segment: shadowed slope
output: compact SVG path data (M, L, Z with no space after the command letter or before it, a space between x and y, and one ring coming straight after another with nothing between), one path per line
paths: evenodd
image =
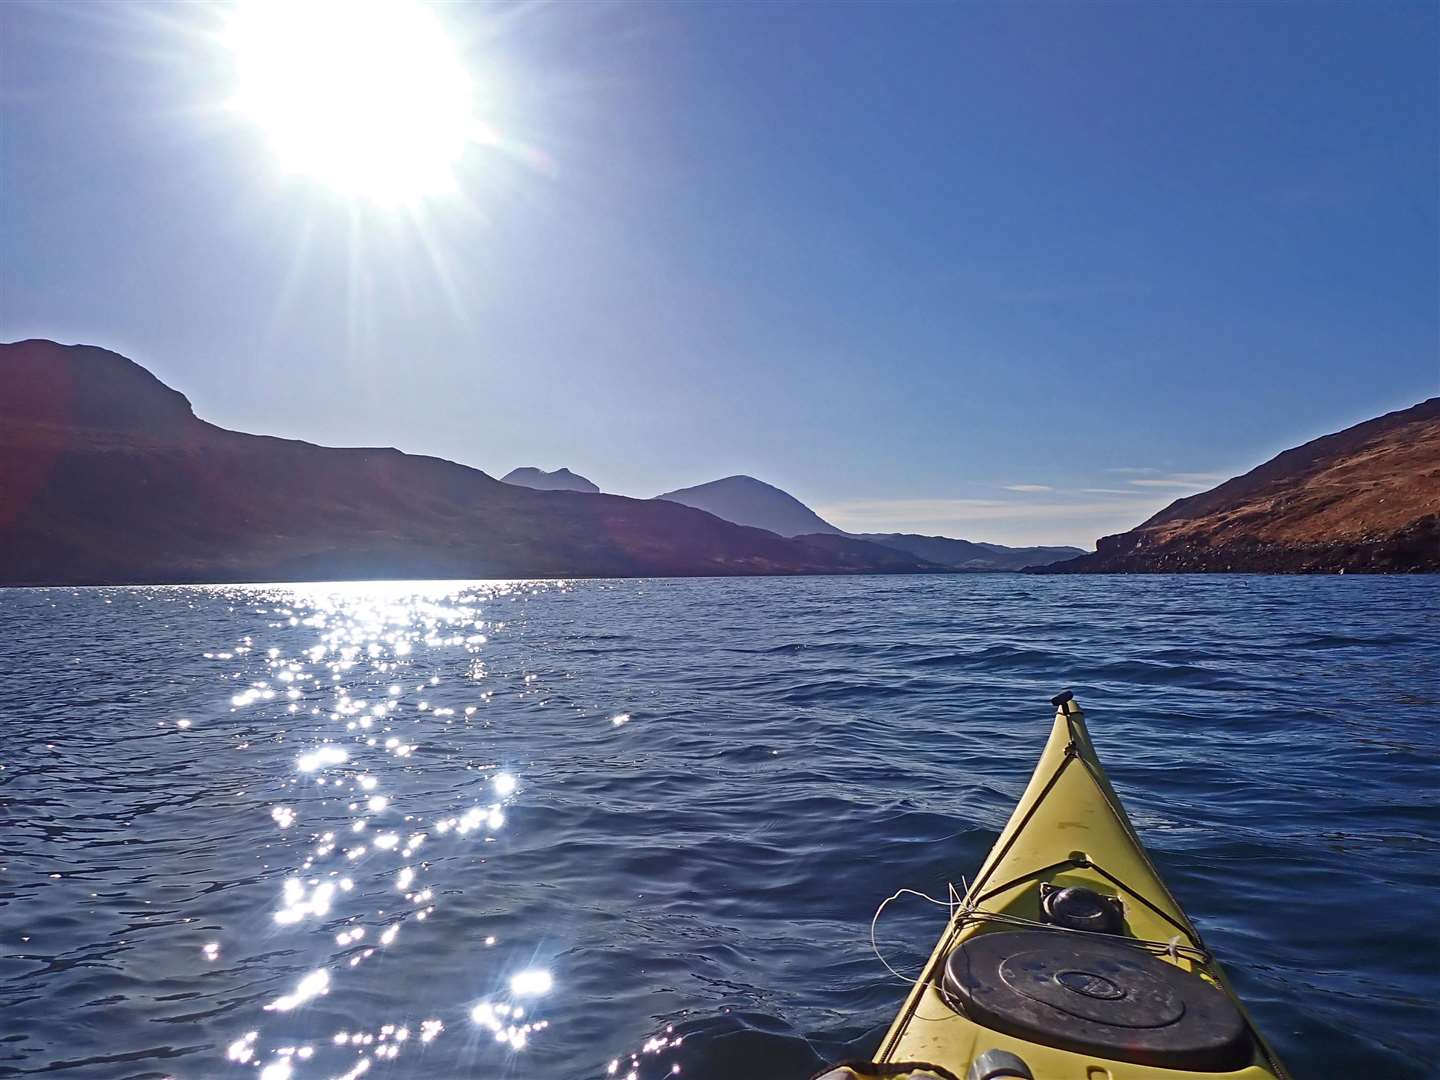
M827 535L835 539L827 547L835 552L846 549L836 541L846 538L887 548L904 556L953 569L971 571L1019 570L1030 565L1042 565L1082 554L1081 549L1066 547L1013 548L958 539L899 533L847 533L830 524L789 493L751 477L740 474L656 497L696 507L729 521L764 528L784 536L802 538L813 545L819 537Z
M0 583L100 583L478 577L839 573L936 569L910 557L902 563L859 548L827 551L733 524L675 503L566 492L545 492L504 484L474 468L385 448L340 449L223 430L196 418L184 397L123 356L99 348L28 341L0 346Z
M657 500L664 500L701 509L729 521L765 529L786 537L820 534L842 535L842 531L822 519L803 503L783 490L749 476L736 475L692 487L680 489L657 496Z
M979 571L1016 570L1048 564L1085 554L1083 549L1066 546L1010 547L938 536L898 533L850 534L915 556L957 569Z

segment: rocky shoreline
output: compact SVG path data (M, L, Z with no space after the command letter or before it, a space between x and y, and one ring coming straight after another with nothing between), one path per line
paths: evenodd
M1094 554L1042 567L1027 568L1026 573L1129 573L1440 573L1440 515L1431 515L1393 533L1314 543L1267 542L1262 540L1207 543L1200 541L1174 541L1147 546L1145 534L1122 534L1101 538Z
M1409 408L1389 413L1283 452L1263 464L1208 491L1178 500L1129 532L1100 538L1095 553L1031 570L1040 573L1440 573L1440 398L1433 398Z

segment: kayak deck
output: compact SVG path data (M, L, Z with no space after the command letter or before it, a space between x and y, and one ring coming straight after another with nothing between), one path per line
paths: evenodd
M1199 934L1159 877L1099 762L1077 703L1061 694L1052 731L1031 781L980 871L953 910L952 918L875 1057L879 1063L925 1062L962 1077L1025 1076L1023 1071L991 1071L1017 1059L1036 1080L1183 1080L1224 1077L1236 1080L1280 1080L1286 1073L1254 1028Z

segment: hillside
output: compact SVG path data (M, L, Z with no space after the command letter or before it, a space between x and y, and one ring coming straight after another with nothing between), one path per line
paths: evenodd
M1201 494L1179 499L1131 531L1099 540L1096 553L1047 567L1046 572L1325 571L1440 571L1440 397L1289 449L1254 469Z
M929 561L957 569L977 571L1018 570L1033 566L1042 566L1086 554L1083 549L1066 546L1008 547L999 544L980 543L938 536L897 533L849 534Z
M559 491L572 491L590 493L599 493L601 489L590 480L563 467L549 472L533 467L517 467L501 478L501 482L538 490Z
M806 505L783 490L749 476L736 475L696 486L664 493L655 498L698 508L728 521L764 529L785 537L820 534L842 535L842 531L819 517Z
M30 341L0 345L0 584L253 581L406 578L780 574L920 571L938 568L861 544L828 550L731 523L677 503L558 491L543 492L503 483L474 468L386 448L339 449L224 430L196 418L187 399L132 361L101 348Z
M826 535L879 545L901 554L952 569L981 572L1008 571L1065 560L1085 553L1074 547L1037 547L1013 548L944 537L897 533L846 533L823 519L801 501L781 489L748 476L738 475L657 496L704 510L728 521L764 528L783 536L802 538L813 545L818 537ZM842 546L831 544L831 550L843 550Z

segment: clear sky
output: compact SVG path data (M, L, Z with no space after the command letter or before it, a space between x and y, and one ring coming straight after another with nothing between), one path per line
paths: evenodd
M434 10L465 74L472 127L449 190L397 204L339 190L277 154L275 126L233 106L243 71L224 8L180 4L0 4L0 339L42 336L121 350L188 395L202 417L242 430L443 455L501 475L516 465L569 466L612 492L642 496L743 471L784 487L844 528L929 532L1011 543L1088 542L1300 441L1435 394L1440 383L1437 142L1438 8L1432 3L977 3L713 4L695 2L443 6ZM392 65L378 64L362 89L389 93Z

